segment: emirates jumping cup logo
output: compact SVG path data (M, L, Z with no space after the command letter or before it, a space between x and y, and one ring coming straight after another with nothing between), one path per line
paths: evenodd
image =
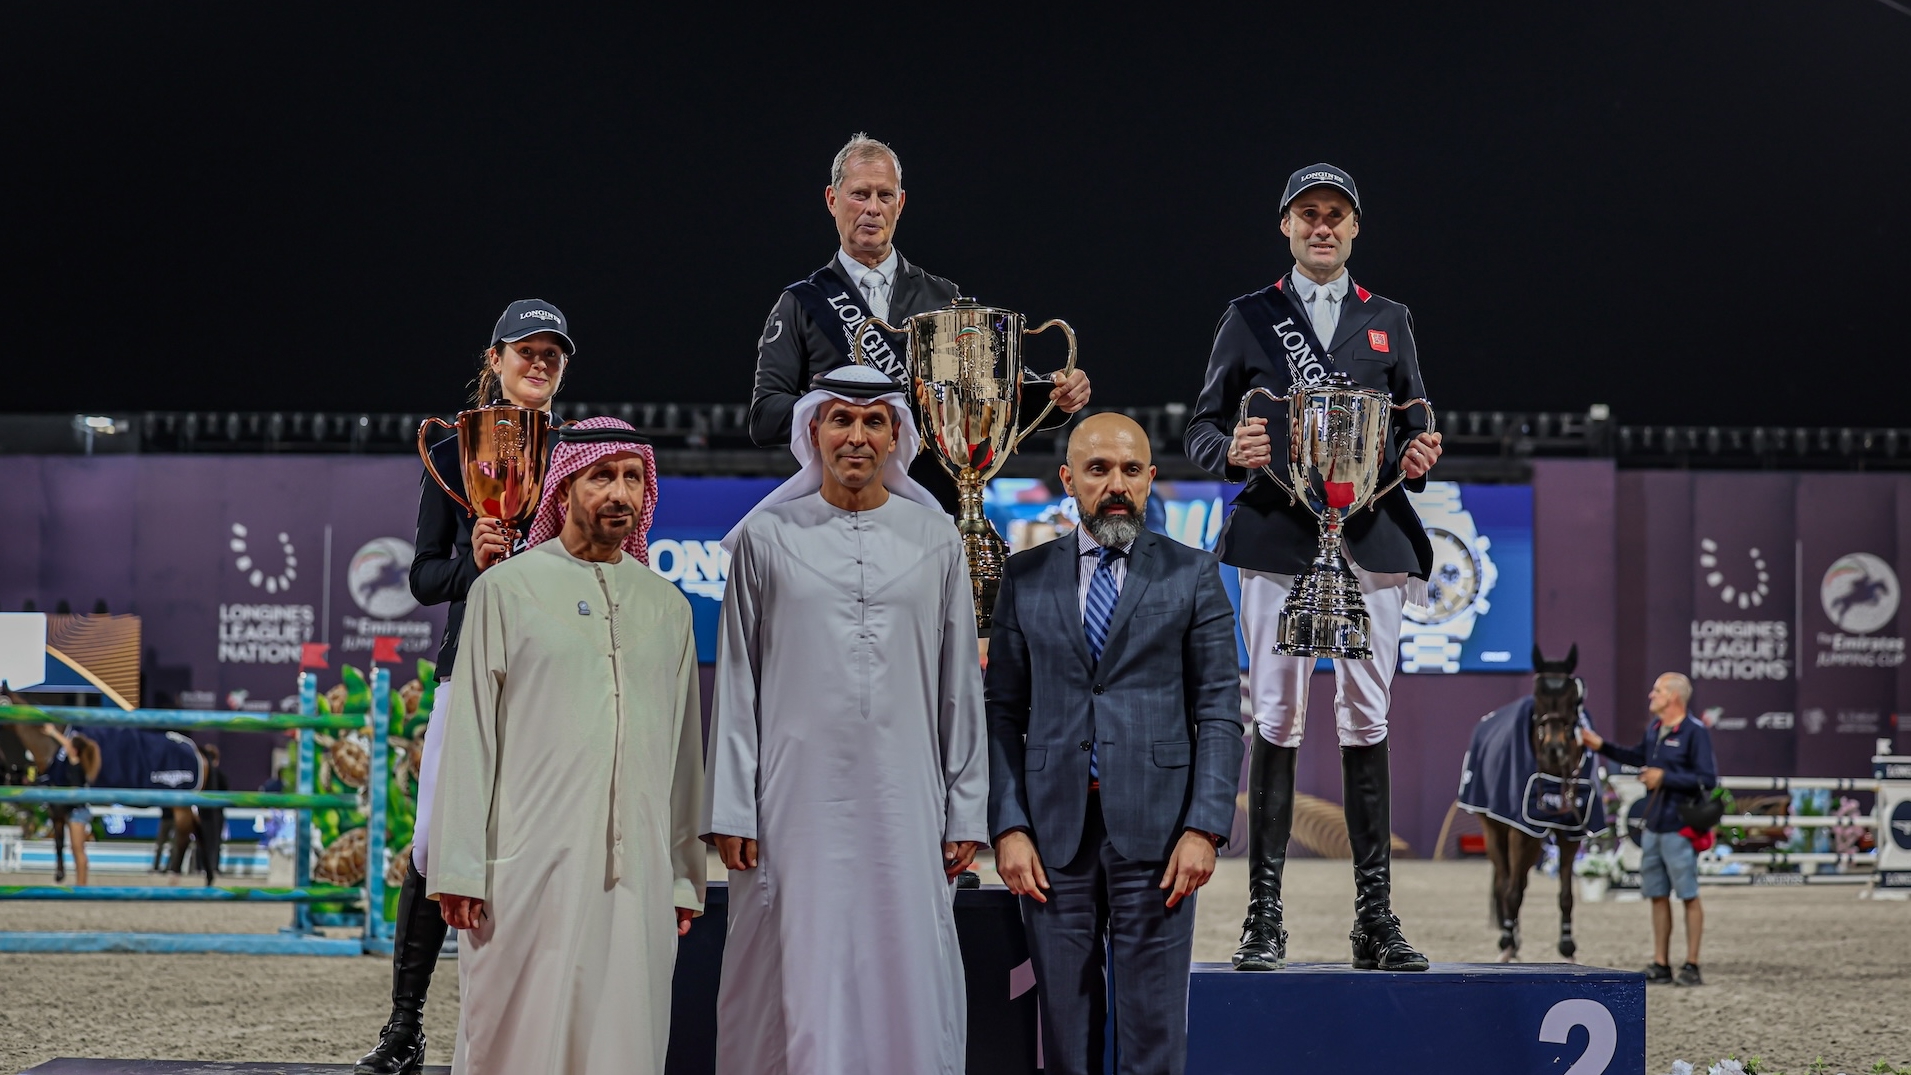
M353 557L347 570L348 587L355 603L368 615L384 619L396 619L406 616L419 607L410 590L409 572L415 553L412 544L396 537L379 537L363 545Z
M1707 572L1704 576L1706 586L1718 593L1721 600L1742 610L1760 606L1770 592L1770 576L1767 563L1758 548L1748 549L1752 575L1745 575L1742 568L1729 570L1720 563L1718 543L1707 537L1700 541L1701 552L1698 565Z
M1821 583L1821 604L1828 618L1838 630L1854 634L1866 634L1879 630L1891 622L1899 607L1901 592L1899 582L1891 566L1883 559L1872 554L1859 552L1843 555L1829 566Z

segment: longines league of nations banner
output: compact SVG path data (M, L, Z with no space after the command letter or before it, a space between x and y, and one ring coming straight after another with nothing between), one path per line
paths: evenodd
M1863 474L1708 474L1646 472L1620 475L1620 637L1644 637L1637 671L1688 670L1694 684L1694 706L1713 731L1721 771L1750 775L1866 775L1877 738L1892 736L1901 698L1911 697L1901 619L1900 550L1911 548L1911 479ZM1622 652L1621 681L1645 681L1627 673Z
M329 686L343 665L389 667L401 685L435 654L444 609L418 607L407 587L421 468L405 457L120 456L96 458L0 456L6 510L0 513L0 611L18 611L29 596L47 612L58 599L85 613L96 603L142 616L148 702L161 690L183 707L270 710L296 706L296 675L303 667ZM1631 470L1619 474L1613 511L1619 584L1613 596L1620 690L1640 694L1658 671L1688 671L1695 683L1695 707L1714 731L1722 770L1753 775L1864 775L1876 738L1892 735L1900 698L1911 697L1900 619L1900 547L1911 548L1911 477L1852 474L1737 474ZM1435 627L1455 643L1456 659L1418 672L1471 674L1527 671L1534 624L1534 505L1547 502L1543 486L1451 486L1440 573L1452 607ZM654 568L692 601L703 662L714 661L714 627L727 566L716 542L775 479L665 478L651 544ZM1017 479L990 490L990 513L1015 548L1026 547L1073 523L1055 490ZM1211 547L1233 488L1205 483L1163 483L1149 522L1185 543ZM1634 707L1630 697L1594 704L1602 715Z

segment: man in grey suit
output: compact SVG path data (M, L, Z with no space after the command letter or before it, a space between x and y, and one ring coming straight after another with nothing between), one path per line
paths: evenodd
M1103 1071L1107 971L1114 975L1119 1072L1130 1075L1183 1072L1195 891L1212 876L1216 849L1231 827L1243 749L1234 618L1213 556L1143 529L1142 512L1154 474L1147 434L1125 415L1104 412L1082 422L1071 437L1061 479L1080 509L1079 531L1009 558L996 608L985 686L990 748L990 823L999 874L1020 900L1042 1007L1045 1062L1050 1075L1086 1075ZM1104 968L1104 944L1114 966Z

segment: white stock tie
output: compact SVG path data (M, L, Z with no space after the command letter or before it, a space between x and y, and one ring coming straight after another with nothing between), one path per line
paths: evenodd
M872 314L876 317L888 321L888 299L882 275L872 268L864 273L861 280L861 289L865 296Z
M1326 287L1318 287L1315 292L1312 313L1312 323L1321 347L1325 349L1330 347L1334 331L1337 325L1337 303L1335 298Z

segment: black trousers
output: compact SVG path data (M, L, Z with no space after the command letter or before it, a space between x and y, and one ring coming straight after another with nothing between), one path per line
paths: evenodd
M1021 907L1041 1004L1044 1059L1047 1075L1099 1075L1103 1072L1109 993L1114 999L1118 1075L1182 1075L1186 1057L1187 1006L1196 900L1192 894L1171 910L1164 906L1168 893L1158 887L1165 873L1166 861L1140 862L1124 858L1108 840L1098 793L1090 793L1082 845L1066 865L1043 861L1050 887L1045 904L1023 896Z
M220 865L225 808L199 808L197 834L200 865L208 885L213 884Z

